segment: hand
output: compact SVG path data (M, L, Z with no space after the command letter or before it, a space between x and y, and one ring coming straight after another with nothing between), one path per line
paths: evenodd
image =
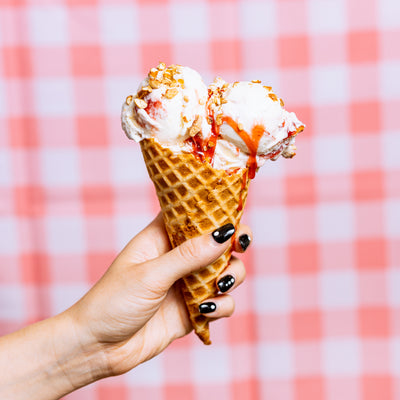
M67 311L75 326L76 336L79 337L83 348L89 348L101 355L102 363L100 377L115 375L123 373L160 353L175 339L185 335L192 330L184 302L175 283L178 279L213 262L225 251L230 244L230 240L219 244L208 234L189 240L171 251L160 213L153 222L134 238L130 242L115 260L102 278L82 299ZM245 270L242 262L237 257L232 257L230 264L218 280L222 289L228 292L242 283L245 277ZM222 294L215 298L207 300L216 304L216 310L206 315L213 319L230 316L234 310L234 300L227 294ZM233 250L243 252L251 240L251 233L248 227L241 226L236 234Z

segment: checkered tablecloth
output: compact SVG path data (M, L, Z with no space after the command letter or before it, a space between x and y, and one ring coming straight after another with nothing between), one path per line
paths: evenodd
M81 296L99 278L124 244L153 218L159 206L141 158L139 146L125 138L118 120L123 99L133 92L150 67L161 61L192 66L209 82L218 74L227 80L263 79L308 126L298 140L298 155L293 159L267 163L252 183L244 219L254 230L254 242L244 256L249 278L235 293L237 308L233 317L212 324L213 346L205 347L192 335L174 343L162 355L123 376L104 380L65 397L71 400L395 400L400 399L400 0L393 0L73 0L0 0L0 335L64 310Z

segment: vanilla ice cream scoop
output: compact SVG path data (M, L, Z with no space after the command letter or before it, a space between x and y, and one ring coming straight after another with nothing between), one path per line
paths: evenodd
M214 167L223 167L227 159L232 159L232 153L237 154L240 163L247 158L246 165L252 170L260 166L268 159L276 159L281 154L285 157L291 157L295 155L294 136L304 129L304 125L299 121L294 113L289 113L283 108L284 104L272 91L271 87L263 86L260 81L227 83L218 78L211 87L213 100L210 105L218 126L218 140L214 158ZM250 175L254 175L255 171L251 171Z
M210 163L215 169L233 170L240 168L249 168L249 178L254 178L256 169L268 159L274 160L280 156L292 157L295 153L294 137L305 128L294 114L286 111L282 100L275 95L270 87L262 85L260 81L227 83L218 78L207 88L199 74L191 68L175 65L167 67L161 62L157 68L152 68L135 95L128 96L122 108L122 126L128 137L137 141L152 138L175 153L190 152L202 161Z
M175 150L190 149L184 142L187 138L201 132L209 136L210 132L210 126L207 122L205 104L208 97L207 87L198 73L191 68L174 65L167 67L161 62L157 68L152 68L146 78L142 81L136 94L127 98L122 111L122 126L128 137L137 141L150 137L155 138L162 144Z

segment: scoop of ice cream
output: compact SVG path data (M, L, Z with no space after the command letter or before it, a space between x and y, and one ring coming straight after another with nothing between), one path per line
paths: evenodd
M249 168L249 178L254 177L255 171L268 159L274 160L280 156L291 157L295 154L294 136L305 128L294 114L286 111L282 100L275 95L270 87L262 85L260 81L227 83L218 77L207 89L198 73L190 68L174 65L167 67L162 63L156 68L152 68L135 95L128 96L122 108L122 126L128 137L138 141L151 137L175 153L190 152L205 162L209 162L215 169L233 170L239 168Z
M156 138L160 143L169 147L186 147L183 141L199 132L210 135L210 126L207 122L205 105L208 97L208 90L199 74L191 68L174 65L167 67L161 62L157 68L152 68L147 76L139 86L137 93L133 96L128 96L123 106L122 113L122 126L127 135L138 142L145 138Z
M283 108L284 104L272 91L271 87L263 86L260 81L227 83L219 79L211 86L214 98L210 105L218 125L218 131L219 139L215 150L214 163L215 168L221 168L230 163L231 158L236 158L236 162L247 158L246 165L254 169L262 165L266 159L276 159L281 154L286 157L292 157L295 153L294 136L305 127L299 120L294 113L289 113Z

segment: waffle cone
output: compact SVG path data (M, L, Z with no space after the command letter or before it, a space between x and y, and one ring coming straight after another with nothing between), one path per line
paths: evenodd
M145 139L140 142L142 151L149 175L155 186L162 211L165 225L172 247L176 247L186 240L214 230L230 222L237 228L241 217L247 196L249 182L247 169L241 169L229 175L226 171L214 169L208 162L202 162L190 153L175 154L152 139ZM205 300L216 296L218 292L216 279L228 265L232 250L230 246L226 252L212 264L195 273L189 275L179 281L180 286L188 311L191 322L196 333L205 344L211 344L209 329L209 318L199 312L198 307Z

